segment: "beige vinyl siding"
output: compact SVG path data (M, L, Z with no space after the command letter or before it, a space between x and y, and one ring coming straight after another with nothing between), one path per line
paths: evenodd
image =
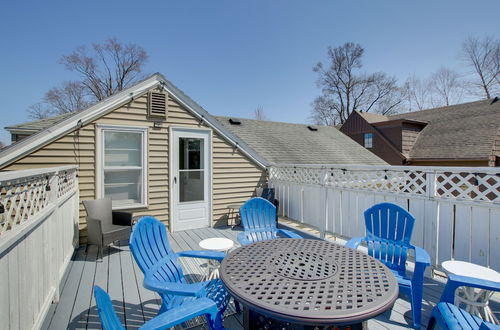
M169 127L207 127L180 105L172 99L168 98L168 117L161 128L154 128L154 121L159 119L148 119L147 114L147 96L144 95L88 124L79 130L79 134L73 132L66 135L8 166L1 170L15 170L48 167L75 164L79 165L80 200L96 199L96 137L97 125L106 125L144 127L148 127L148 207L130 210L136 215L151 215L168 224L169 216ZM256 187L264 183L266 179L265 171L259 167L214 132L212 140L213 146L212 167L213 197L212 201L213 215L213 221L221 223L227 220L227 204L242 203L253 195ZM86 213L80 202L80 224L82 241L85 241L86 233L85 217Z

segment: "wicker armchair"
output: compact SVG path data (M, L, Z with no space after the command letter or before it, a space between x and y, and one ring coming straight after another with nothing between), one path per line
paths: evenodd
M101 199L83 201L87 214L87 227L88 231L87 246L93 244L98 245L98 254L100 251L102 257L103 247L107 246L116 241L121 240L128 240L131 234L132 214L128 212L124 212L112 211L112 204L110 198L105 198Z

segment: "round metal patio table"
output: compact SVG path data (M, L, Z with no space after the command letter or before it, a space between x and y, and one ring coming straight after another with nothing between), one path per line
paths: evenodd
M262 241L233 250L223 261L220 268L220 277L227 289L233 297L253 312L262 314L254 322L265 317L294 324L309 325L357 325L362 327L362 322L378 315L391 308L398 296L398 284L392 272L379 261L361 252L333 243L321 240L280 238L272 240ZM286 327L294 328L289 323Z

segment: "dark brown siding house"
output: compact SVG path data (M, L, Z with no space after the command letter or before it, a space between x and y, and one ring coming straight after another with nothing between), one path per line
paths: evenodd
M341 131L387 162L392 165L452 166L500 166L500 102L497 98L389 116L354 111L340 128Z

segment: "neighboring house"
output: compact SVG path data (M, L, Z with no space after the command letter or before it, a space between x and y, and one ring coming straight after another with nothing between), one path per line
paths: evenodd
M296 158L273 157L259 149L259 143L271 154L287 150L289 142L295 144L297 154L309 152L310 157L302 157L308 164L323 161L346 163L385 164L383 161L338 132L328 128L311 131L304 125L291 125L279 123L259 122L273 132L282 132L281 127L289 126L293 128L288 134L289 139L292 131L310 144L299 144L296 139L287 141L287 136L273 138L256 130L253 139L239 134L224 118L216 119L161 75L156 73L143 81L80 112L59 116L57 120L48 119L9 127L15 135L29 127L31 135L0 151L0 170L17 170L58 166L75 164L79 166L80 200L86 200L109 196L113 198L113 209L132 210L135 215L152 215L168 223L170 230L174 231L212 226L214 222L227 221L228 205L242 203L253 195L255 188L265 185L267 181L266 168L273 162L292 162ZM80 221L83 229L86 213L80 204ZM319 138L329 131L333 139ZM248 127L247 120L242 120L241 129ZM329 159L324 153L336 153Z
M491 99L389 116L354 111L339 129L344 133L369 150L392 165L452 166L500 166L500 103L497 98Z

